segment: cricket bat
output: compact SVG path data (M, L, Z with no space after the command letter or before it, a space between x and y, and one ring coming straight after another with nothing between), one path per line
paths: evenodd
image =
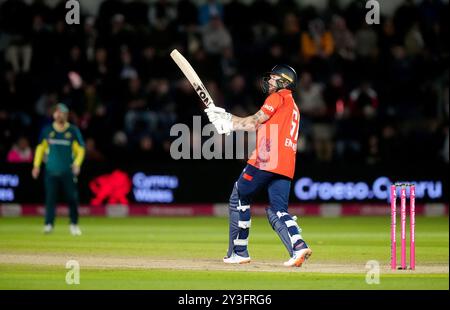
M175 48L170 54L171 57L189 81L206 107L213 107L214 103L208 91L195 71L190 64L182 54Z

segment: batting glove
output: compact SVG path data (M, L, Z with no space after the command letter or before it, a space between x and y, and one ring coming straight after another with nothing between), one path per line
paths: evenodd
M233 125L231 120L228 120L219 118L213 122L213 124L219 134L224 134L229 135L233 130Z
M231 121L232 115L225 110L225 109L218 107L214 106L206 109L205 110L206 113L210 122L213 123L217 120L222 119L226 120Z

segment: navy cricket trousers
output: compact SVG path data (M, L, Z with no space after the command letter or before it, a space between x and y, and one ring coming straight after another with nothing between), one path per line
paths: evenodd
M288 205L291 181L288 177L261 170L251 165L247 165L244 169L234 186L229 203L230 227L230 236L228 252L228 257L234 252L239 255L247 257L248 253L247 249L248 243L249 229L251 225L251 219L250 206L255 196L263 189L267 189L270 207L266 211L270 222L272 226L277 232L291 255L293 246L300 240L300 229L288 212ZM282 234L277 230L283 230Z

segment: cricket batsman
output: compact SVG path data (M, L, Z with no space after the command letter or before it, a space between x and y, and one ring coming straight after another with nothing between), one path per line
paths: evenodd
M227 255L223 259L224 263L233 264L249 263L251 259L247 250L251 218L250 208L253 198L258 192L266 188L268 192L270 207L266 209L267 218L289 252L290 259L283 264L289 267L300 267L312 252L301 235L302 230L297 224L295 216L291 216L288 212L288 203L291 181L294 175L300 114L292 95L297 83L297 75L294 69L286 65L278 65L262 78L262 89L268 96L260 110L256 114L243 118L235 116L218 107L210 107L205 110L209 119L214 125L219 134L228 134L235 130L256 131L256 148L239 178L234 185L229 202L229 246Z
M46 207L44 233L50 233L53 231L55 219L55 212L60 186L64 191L69 206L70 224L70 233L75 236L81 235L81 231L78 225L78 201L77 178L80 172L80 168L85 155L84 142L80 132L78 128L68 122L68 118L69 108L64 104L58 103L53 114L54 122L50 125L43 128L39 139L39 143L36 149L32 174L33 178L38 179L40 172L40 167L45 155L47 155L44 178L45 184Z

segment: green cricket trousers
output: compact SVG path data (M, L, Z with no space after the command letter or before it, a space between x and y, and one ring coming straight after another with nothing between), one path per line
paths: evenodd
M62 188L65 194L66 199L69 207L70 224L78 224L78 199L77 180L71 171L56 174L48 171L46 171L45 176L46 211L45 214L45 224L49 224L54 225L55 217L56 204L57 204L60 188Z

